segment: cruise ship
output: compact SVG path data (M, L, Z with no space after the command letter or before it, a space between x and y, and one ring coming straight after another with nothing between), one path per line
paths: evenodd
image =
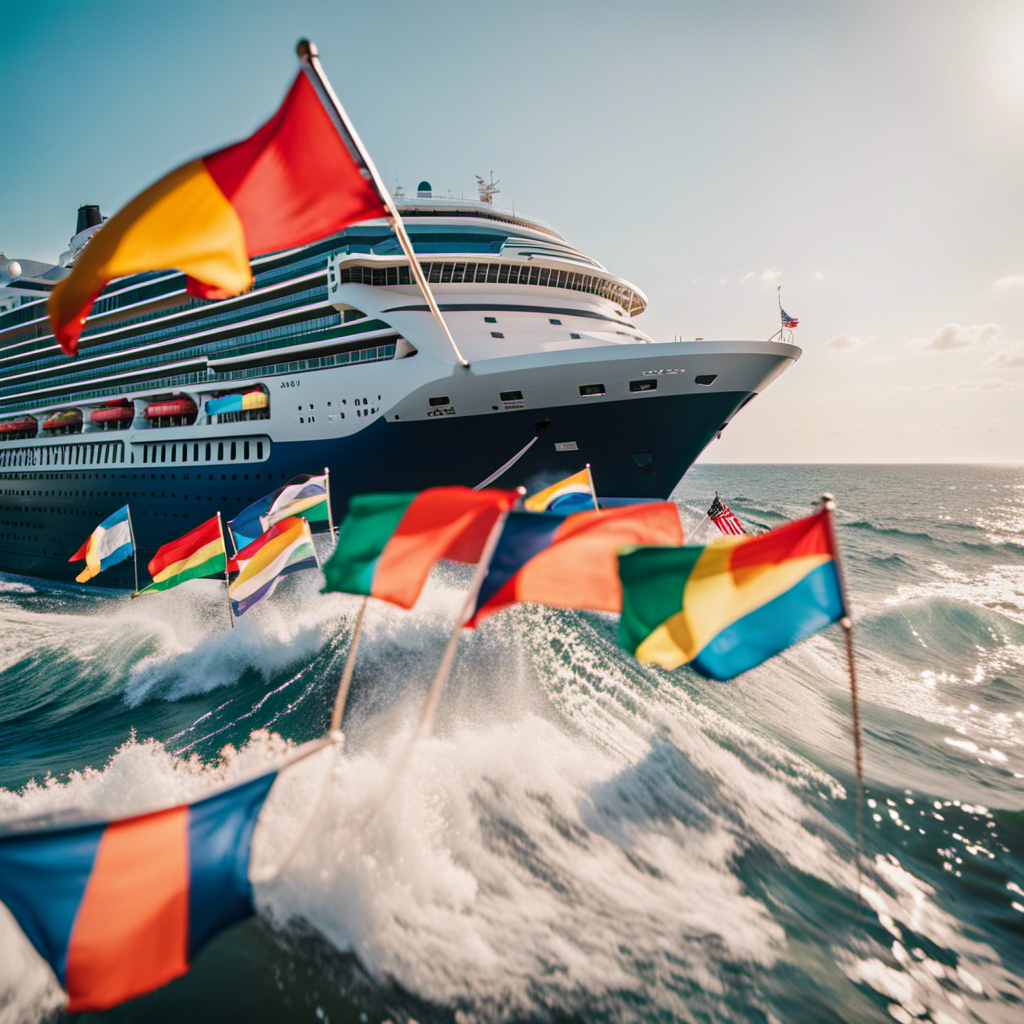
M60 352L47 321L46 297L103 221L97 206L82 206L70 245L56 265L0 256L0 571L67 581L77 572L67 560L99 521L128 502L140 561L220 510L225 520L292 477L328 470L336 519L352 494L447 485L541 486L590 464L600 495L664 499L703 450L743 407L800 356L799 348L779 341L654 341L635 322L648 305L645 295L539 221L494 204L494 188L482 185L478 200L438 196L426 181L412 194L395 197L417 256L467 366L462 366L428 308L388 222L366 221L314 244L253 259L254 287L243 295L215 302L189 297L181 272L156 272L113 281L97 299L74 360ZM131 561L104 572L95 582L111 586L132 586Z

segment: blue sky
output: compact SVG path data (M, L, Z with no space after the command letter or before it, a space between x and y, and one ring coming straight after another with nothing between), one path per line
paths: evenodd
M220 6L183 2L8 5L0 17L0 179L3 183L0 248L12 257L55 260L72 233L77 205L96 201L108 215L148 183L185 159L246 135L275 109L295 69L294 42L304 34L316 40L327 72L387 181L411 188L425 176L439 189L472 195L474 175L495 171L506 203L549 222L578 245L647 292L651 307L637 321L652 337L767 338L777 327L776 285L789 312L799 317L802 360L745 411L705 456L706 461L1024 461L1024 3L1012 2L786 3L588 2L317 4L252 2Z

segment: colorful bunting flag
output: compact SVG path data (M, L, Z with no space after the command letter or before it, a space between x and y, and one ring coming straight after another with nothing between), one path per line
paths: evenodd
M221 298L241 293L254 283L248 257L301 245L337 232L354 222L386 215L384 203L320 99L306 66L298 74L277 113L250 138L184 164L145 190L99 228L73 263L71 274L54 287L48 305L53 332L64 351L75 355L79 337L97 294L113 279L149 271L175 268L186 272L188 292L201 298Z
M254 913L248 872L251 840L258 815L277 776L277 769L192 804L117 820L25 831L13 828L0 836L0 897L36 950L50 965L69 997L69 1011L102 1010L157 988L185 972L201 948L220 931Z
M479 560L487 535L500 513L512 507L519 498L518 492L447 487L430 489L420 493L371 494L353 497L338 531L337 547L323 567L326 583L325 590L373 596L407 608L413 607L434 564L441 559L471 562Z
M291 517L276 523L260 537L240 551L228 563L228 570L239 574L228 587L234 615L241 615L256 602L271 595L282 577L297 571L317 568L317 561L308 524L304 519Z
M717 679L729 679L757 665L845 615L837 562L827 510L757 536L724 538L708 546L639 547L618 557L623 596L618 643L643 662L652 662L670 670L688 662L701 674Z
M526 601L557 607L619 612L622 600L618 574L617 553L622 547L640 544L682 544L683 532L676 506L668 502L658 502L604 511L589 511L566 516L550 514L540 515L529 512L512 512L508 517L477 598L475 609L468 625L475 626L480 619L511 603Z
M167 590L187 581L225 571L227 558L220 517L214 516L184 536L160 547L147 567L154 581L142 591Z
M84 544L68 561L72 562L84 559L87 566L76 577L77 582L84 583L102 571L131 557L134 552L134 546L128 506L126 505L103 521L93 532Z

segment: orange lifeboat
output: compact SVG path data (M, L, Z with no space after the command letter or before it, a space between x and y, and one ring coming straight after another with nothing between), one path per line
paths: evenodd
M22 436L28 434L34 436L37 430L38 423L33 417L25 417L27 418L0 423L0 437Z
M90 414L90 420L95 423L104 424L119 423L132 420L134 416L134 407L130 404L115 401L109 403L103 408L95 410Z
M179 419L188 418L194 418L197 413L197 405L189 398L176 398L154 402L144 409L144 416L148 419L175 418Z

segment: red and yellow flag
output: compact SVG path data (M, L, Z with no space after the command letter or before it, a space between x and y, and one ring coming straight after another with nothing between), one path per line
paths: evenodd
M351 154L304 68L299 72L278 112L250 138L181 165L134 198L95 233L74 263L70 275L55 287L47 304L54 334L64 351L73 356L94 299L110 280L147 271L178 268L188 276L187 291L201 298L222 298L243 292L253 284L249 257L300 245L339 231L357 221L386 216L383 200Z

